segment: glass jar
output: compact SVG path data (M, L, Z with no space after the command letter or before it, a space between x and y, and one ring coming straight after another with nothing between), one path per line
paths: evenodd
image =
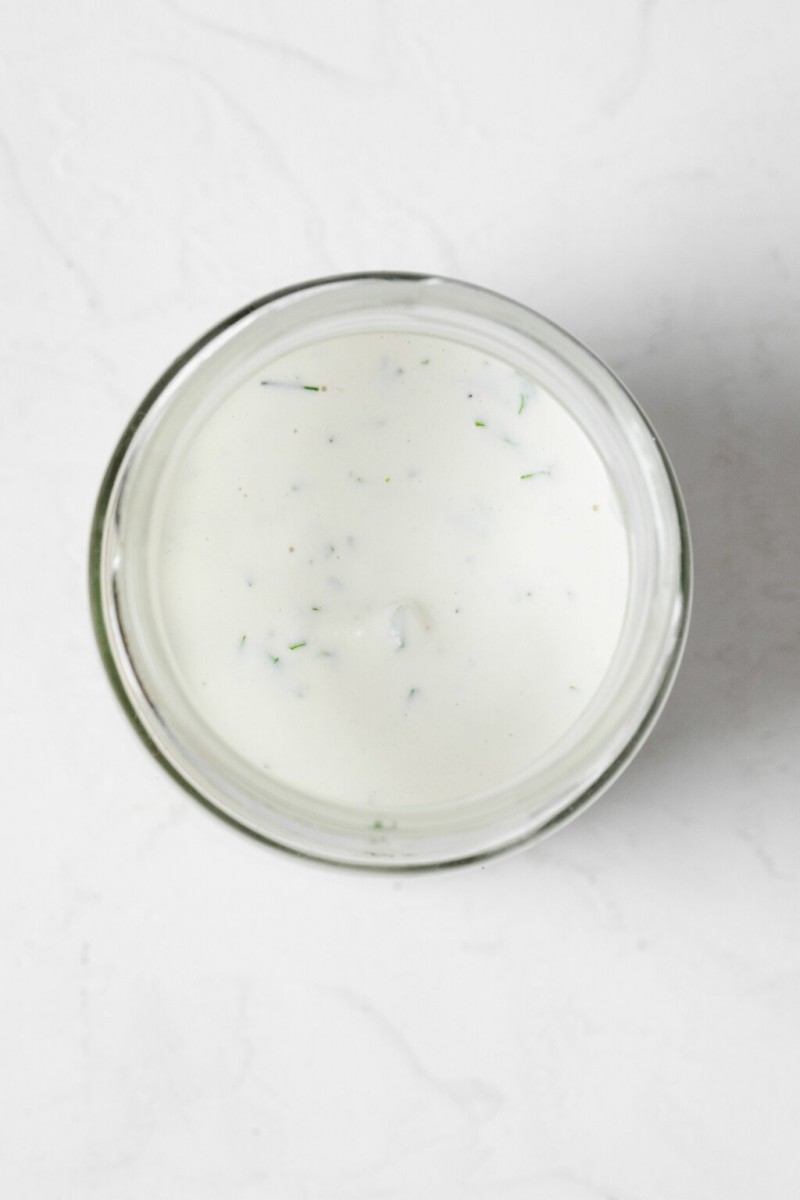
M686 518L676 480L660 442L639 407L615 376L579 342L538 314L492 292L444 278L376 272L312 281L274 293L229 317L182 354L154 386L132 418L112 458L98 498L91 537L90 588L94 624L104 662L123 707L150 750L188 790L222 814L275 846L317 859L359 867L410 869L468 862L528 844L573 818L608 786L640 747L666 700L685 642L690 602L690 547ZM501 363L557 401L589 440L607 471L626 532L628 555L627 599L615 649L590 700L552 743L534 753L525 768L476 787L415 802L413 795L389 804L302 788L246 754L211 720L182 675L162 609L163 559L159 559L165 488L197 432L243 383L271 362L324 341L383 334L432 338L485 355L487 363ZM285 384L317 393L317 385Z

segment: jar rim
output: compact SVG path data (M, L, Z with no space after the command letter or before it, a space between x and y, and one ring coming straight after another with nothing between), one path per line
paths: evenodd
M364 272L315 279L280 289L239 309L199 338L166 369L136 410L111 457L96 503L90 540L89 579L93 625L106 671L129 719L152 754L183 787L217 813L266 842L304 857L354 867L415 871L475 862L531 843L565 824L597 798L633 758L655 723L672 686L684 648L691 604L692 562L687 516L675 474L658 436L636 400L606 365L570 334L536 312L497 293L442 276L394 272ZM213 366L223 351L235 357L237 336L278 312L289 325L308 302L359 307L358 292L388 297L393 288L416 298L417 308L429 299L443 309L457 301L460 311L487 318L495 327L533 341L590 381L598 396L629 424L643 455L642 472L658 475L657 501L670 532L661 551L665 561L658 564L660 642L649 650L652 661L631 704L630 697L617 728L606 729L602 747L580 761L569 786L561 786L552 802L532 809L525 799L525 783L506 802L501 819L487 819L465 830L452 820L456 809L462 825L466 810L462 802L425 808L417 832L357 829L333 821L331 806L283 788L283 801L290 812L293 798L304 801L304 816L298 821L277 819L275 810L246 802L197 747L181 744L171 718L149 689L135 637L127 624L118 571L132 477L182 384L201 364Z

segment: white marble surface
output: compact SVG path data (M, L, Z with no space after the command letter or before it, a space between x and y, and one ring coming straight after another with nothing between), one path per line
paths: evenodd
M0 10L1 364L0 422L3 835L0 845L0 1195L18 1200L218 1200L794 1200L800 1193L800 788L798 778L800 506L800 98L798 6L778 0L514 0L459 5L436 0L271 3L254 0L34 0ZM695 621L683 672L659 728L628 773L587 815L540 847L471 872L398 879L344 874L280 858L216 819L165 778L129 730L98 663L86 603L85 562L91 509L107 457L140 396L177 351L233 308L278 286L315 275L378 267L443 272L493 287L534 306L575 332L624 376L661 430L682 481L693 522L697 569Z

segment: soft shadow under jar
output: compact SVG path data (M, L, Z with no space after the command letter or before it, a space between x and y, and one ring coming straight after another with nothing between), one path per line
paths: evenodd
M680 657L688 620L690 557L685 516L674 476L651 426L619 381L579 343L539 315L492 292L438 277L370 273L315 281L276 293L236 314L201 339L166 372L136 412L111 461L97 504L89 559L93 616L106 667L131 719L159 760L192 792L244 827L279 847L337 864L408 869L469 861L529 843L575 815L604 789L635 753L664 703Z

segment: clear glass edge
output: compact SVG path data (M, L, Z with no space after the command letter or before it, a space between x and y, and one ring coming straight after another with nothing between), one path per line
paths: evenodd
M92 623L100 654L111 686L136 733L159 764L180 786L218 818L281 853L324 864L375 872L418 872L472 865L525 848L569 823L605 791L642 747L669 696L685 647L691 609L693 582L692 550L686 510L674 470L651 421L621 380L597 355L566 330L533 309L492 290L444 276L388 271L370 271L322 277L282 288L245 305L206 332L177 357L152 386L132 416L113 453L99 491L91 524L89 559L89 595ZM669 653L664 656L659 683L648 710L620 752L598 777L554 815L545 813L517 836L507 836L476 851L410 859L379 849L337 851L333 846L320 850L274 838L200 791L163 753L137 710L134 695L160 724L160 715L140 685L129 656L121 628L109 616L113 611L104 595L103 561L113 497L116 509L125 485L125 461L140 425L175 377L212 343L256 312L295 294L351 283L381 280L447 284L481 293L530 314L591 360L618 385L650 433L668 478L677 521L680 549L678 604L680 609ZM114 636L131 671L126 673L114 652Z

